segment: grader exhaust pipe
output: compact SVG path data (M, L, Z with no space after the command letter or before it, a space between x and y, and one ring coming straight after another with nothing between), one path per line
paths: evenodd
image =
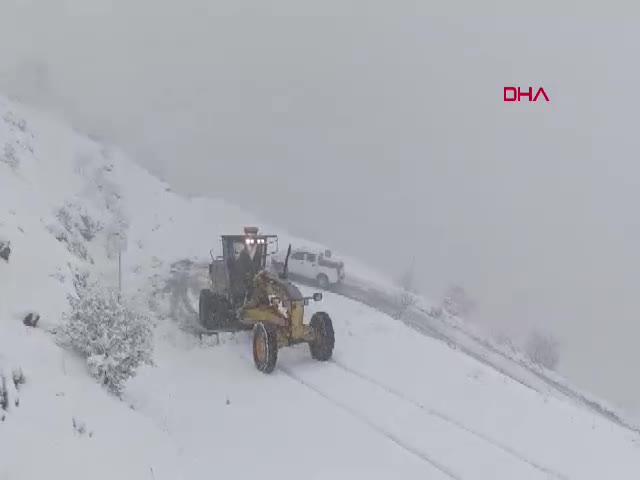
M290 243L287 250L287 254L285 258L284 267L282 273L279 275L281 279L286 279L288 274L288 263L289 257L291 253L291 245Z

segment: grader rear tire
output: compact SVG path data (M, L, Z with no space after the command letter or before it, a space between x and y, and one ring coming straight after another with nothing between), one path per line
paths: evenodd
M331 358L335 344L335 336L332 321L328 314L324 312L315 312L311 318L310 325L314 332L316 337L315 341L309 343L310 350L312 358L321 361L327 361Z
M277 361L278 349L278 340L276 328L271 324L260 322L255 325L253 329L253 355L256 368L263 373L268 374L274 370Z
M228 329L234 326L234 319L227 299L222 295L214 292L209 289L201 290L199 301L199 323L206 329L211 331Z
M213 292L207 289L203 289L200 293L199 302L199 321L202 326L206 328L213 328L214 319L213 300Z

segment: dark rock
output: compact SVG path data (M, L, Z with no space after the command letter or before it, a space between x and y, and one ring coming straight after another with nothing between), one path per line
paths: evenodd
M9 261L10 253L11 253L10 242L0 240L0 258L1 258L7 262Z
M38 322L40 318L39 314L31 312L23 320L23 324L26 326L32 327L36 327Z

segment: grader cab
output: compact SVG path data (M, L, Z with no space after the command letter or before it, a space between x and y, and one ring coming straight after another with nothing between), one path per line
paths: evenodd
M277 235L259 235L258 229L247 227L242 235L222 235L222 256L212 259L209 269L210 287L201 291L199 305L199 321L206 330L212 332L230 332L246 330L253 330L253 352L255 365L261 372L270 373L276 366L278 348L303 343L309 344L312 357L323 362L331 358L335 342L332 321L326 312L314 312L308 325L304 323L304 309L312 301L322 301L322 293L316 293L306 298L296 286L287 280L288 260L292 248L289 244L283 272L275 276L266 269L267 256L278 250Z

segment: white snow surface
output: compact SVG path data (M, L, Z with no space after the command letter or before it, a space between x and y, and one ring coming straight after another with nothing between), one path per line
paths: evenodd
M277 370L268 376L253 367L249 334L223 336L220 345L203 342L169 317L171 299L160 290L178 260L204 261L222 233L239 232L248 224L281 235L281 245L297 239L220 200L182 198L114 148L95 143L56 118L0 98L0 237L11 241L12 252L8 264L0 259L0 371L6 379L9 402L6 411L0 408L0 480L45 478L78 479L207 479L211 478L348 479L584 479L640 479L640 441L639 436L570 401L532 390L493 369L366 306L332 293L309 307L309 315L320 308L331 314L336 331L336 348L331 362L315 362L304 345L280 351ZM52 335L68 307L66 295L72 292L70 265L84 265L114 285L117 281L117 259L109 249L109 231L126 231L127 247L123 257L123 288L156 316L154 366L146 367L129 383L122 400L111 396L88 375L84 362L56 344ZM87 240L72 226L65 235L75 253L55 237L65 230L55 211L66 205L72 220L85 216L101 224ZM42 315L37 328L23 326L21 319L32 310ZM10 378L20 368L27 381L16 388Z

